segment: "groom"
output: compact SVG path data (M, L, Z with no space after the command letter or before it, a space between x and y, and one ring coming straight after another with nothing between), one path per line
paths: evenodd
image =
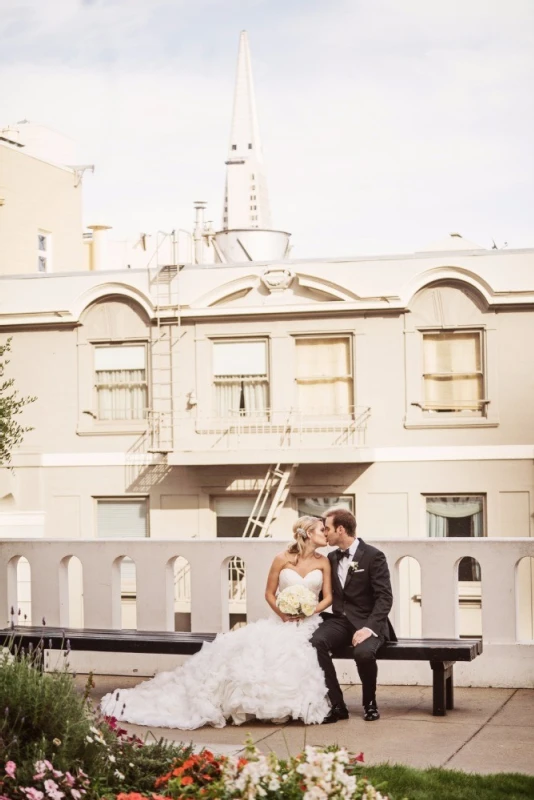
M319 663L324 672L331 708L323 723L334 723L349 716L333 664L331 651L352 644L354 657L362 684L362 695L365 721L377 721L380 716L376 702L377 665L376 654L380 646L386 641L396 641L396 636L387 616L392 606L392 592L389 572L385 556L381 551L356 537L356 520L352 513L342 507L328 510L324 519L325 532L329 545L339 547L328 555L332 569L332 583L333 593L332 614L322 614L324 621L314 632L311 642L316 649Z

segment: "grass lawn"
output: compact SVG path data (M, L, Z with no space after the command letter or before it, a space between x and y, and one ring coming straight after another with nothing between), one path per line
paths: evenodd
M419 770L399 765L383 765L365 767L362 772L376 787L383 782L388 783L384 790L389 793L397 800L406 797L413 800L534 800L534 777L516 773L502 773L491 775L479 775L435 768Z

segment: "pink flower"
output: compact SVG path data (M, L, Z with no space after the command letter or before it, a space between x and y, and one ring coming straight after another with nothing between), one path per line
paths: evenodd
M5 771L7 775L11 778L15 778L16 767L16 763L12 761L8 761L5 765Z
M75 785L75 779L71 774L70 772L66 771L65 776L66 783L71 787Z
M80 800L81 796L82 798L82 793L78 790L74 788L71 789L71 794L74 799L75 800Z
M38 790L33 787L29 787L25 788L21 787L21 791L25 793L26 797L30 800L43 800L44 796L43 792Z
M49 779L44 782L44 786L46 793L51 800L60 800L65 796L64 792L59 791L58 784L54 781Z

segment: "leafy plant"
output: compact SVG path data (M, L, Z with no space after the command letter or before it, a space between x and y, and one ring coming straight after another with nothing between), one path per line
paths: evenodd
M25 406L35 401L37 397L21 397L14 387L14 378L3 380L6 367L10 361L4 358L5 354L11 351L11 337L5 344L0 346L0 465L10 463L12 450L21 444L25 434L33 428L21 426L15 417L21 414Z

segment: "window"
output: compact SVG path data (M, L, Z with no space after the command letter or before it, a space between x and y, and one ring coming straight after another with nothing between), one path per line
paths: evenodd
M254 181L255 179L255 175L253 174L251 174L251 180Z
M329 508L334 507L342 507L354 513L354 496L344 495L346 496L334 496L306 498L297 498L297 512L299 517L306 515L322 517Z
M482 352L481 333L477 331L447 331L447 332L423 333L424 379L424 398L423 409L430 413L470 413L483 411L485 407L484 394L484 378L482 366Z
M296 363L297 407L300 412L306 415L345 415L353 412L353 389L351 343L349 337L332 337L321 338L303 337L296 338Z
M131 346L127 345L111 346L106 345L95 347L95 369L98 412L97 416L99 420L140 420L146 418L147 398L146 349L144 345Z
M217 537L242 537L249 518L253 510L256 499L256 496L237 496L216 496L212 498L212 507L216 514L216 533ZM259 518L263 521L266 518L263 516Z
M251 150L252 148L252 143L248 143L248 149Z
M484 536L484 496L459 495L461 496L426 496L427 535L431 538L452 537L479 537ZM480 581L480 570L477 561L470 557L464 557L459 564L459 581Z
M267 340L243 340L241 341L214 341L213 346L213 369L215 389L215 405L217 415L222 418L236 416L263 416L267 414L268 402Z
M37 268L39 272L49 272L51 269L51 240L52 242L51 234L40 230L37 235Z
M145 498L140 499L120 498L97 499L97 537L102 538L144 538L148 536L147 513L147 502ZM134 562L128 558L124 558L121 563L121 592L123 596L135 596L136 590L136 574Z
M232 150L235 150L233 151L237 150L237 145L233 144L232 146Z
M252 205L251 207L250 205L250 210L253 211L257 210L257 206L256 205Z

